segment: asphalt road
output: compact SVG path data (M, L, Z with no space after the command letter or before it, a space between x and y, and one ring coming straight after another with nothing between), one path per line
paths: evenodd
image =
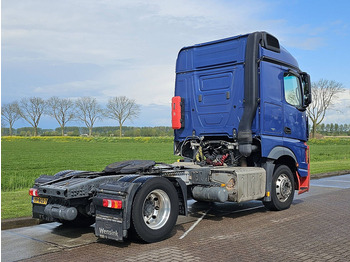
M350 261L350 175L343 175L311 181L311 192L296 196L290 209L280 212L267 211L259 201L253 201L242 204L229 203L225 204L218 204L190 202L190 216L186 217L180 216L171 237L164 241L152 244L145 244L134 241L127 241L122 243L98 239L94 236L93 227L84 229L66 228L57 223L51 223L34 226L1 231L1 261L8 261L99 261L103 260L114 261L262 261Z

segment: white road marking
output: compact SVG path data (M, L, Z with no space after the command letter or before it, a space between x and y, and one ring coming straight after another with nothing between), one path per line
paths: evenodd
M200 222L207 214L211 209L212 208L210 208L187 230L179 239L182 239L188 235ZM256 209L264 207L263 205L259 205L261 206L251 207L253 208L248 208L240 210L233 211L229 212L225 212L224 214L229 214L242 212Z
M194 229L207 214L211 209L210 207L194 224L178 239L182 239L187 236L188 233Z

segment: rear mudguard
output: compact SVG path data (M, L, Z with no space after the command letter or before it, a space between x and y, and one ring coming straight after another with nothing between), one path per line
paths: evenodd
M131 214L133 201L136 194L145 182L157 176L149 176L127 175L116 181L100 185L96 195L93 199L96 217L95 230L95 235L100 238L111 239L118 241L121 241L128 236L128 230L131 225ZM167 178L172 182L178 193L180 206L178 211L182 215L187 215L187 192L185 183L181 179L175 178ZM122 200L122 208L120 209L108 208L103 206L103 199Z

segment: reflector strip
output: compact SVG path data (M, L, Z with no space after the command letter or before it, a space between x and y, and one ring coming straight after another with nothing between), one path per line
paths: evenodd
M122 201L120 200L107 199L103 199L103 207L118 209L122 209Z
M32 196L39 196L38 191L37 189L31 188L29 191L29 195Z

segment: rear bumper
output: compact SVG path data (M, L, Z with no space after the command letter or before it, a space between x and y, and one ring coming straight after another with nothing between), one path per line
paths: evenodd
M58 221L52 217L49 216L45 214L44 210L45 210L46 205L35 204L31 204L33 205L32 210L32 216L33 218L37 218L41 220L44 220L48 222L51 222Z

